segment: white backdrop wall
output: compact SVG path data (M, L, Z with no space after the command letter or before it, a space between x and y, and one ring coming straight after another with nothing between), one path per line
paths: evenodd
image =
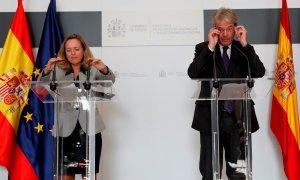
M200 180L201 176L198 169L200 146L199 133L190 128L194 109L194 102L189 100L197 85L188 78L186 71L193 58L194 50L194 45L184 46L149 46L119 47L93 47L94 55L103 59L118 76L115 85L119 100L115 103L104 103L100 106L107 129L103 133L103 148L101 160L101 171L98 177L103 180ZM238 9L281 8L281 0L256 0L248 1L226 0L139 0L87 0L83 1L75 0L57 0L57 11L95 11L118 10L168 10L189 9L193 10L210 9L216 9L222 6ZM253 179L258 180L282 180L286 179L283 172L280 149L269 127L269 118L271 97L271 93L262 101L256 101L256 109L261 129L253 135ZM262 45L254 45L257 52L269 72L273 71L275 58L277 50L277 45ZM46 11L49 1L33 0L24 0L25 12ZM14 12L17 6L17 1L8 1L0 0L0 12ZM270 85L265 78L255 85L255 91L265 91ZM296 57L300 57L299 44L294 44L295 70L299 72L300 63ZM291 8L300 8L300 2L295 0L289 0L287 5ZM0 179L7 179L7 172L3 167L0 171ZM297 73L297 86L299 91L299 77ZM203 37L199 37L199 42L203 41ZM161 76L162 71L166 76Z

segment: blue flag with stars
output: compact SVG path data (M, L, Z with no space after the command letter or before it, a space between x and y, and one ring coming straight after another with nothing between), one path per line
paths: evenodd
M54 139L52 132L54 121L54 104L50 103L44 103L30 90L28 97L28 105L24 108L22 113L17 136L17 142L24 153L30 162L39 180L52 180L54 173ZM40 74L50 58L54 56L58 51L63 40L56 14L56 0L50 0L49 6L46 15L43 29L34 70L32 76L32 80L35 81Z

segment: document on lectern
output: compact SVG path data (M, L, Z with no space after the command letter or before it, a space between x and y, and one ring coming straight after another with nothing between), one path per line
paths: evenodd
M65 101L73 101L77 99L79 97L83 96L84 94L83 89L82 89L78 87L76 87L74 83L72 83L70 84L56 88L58 89L57 93L61 99L62 98Z
M223 84L221 90L219 94L219 99L227 100L228 99L242 99L246 98L246 92L250 90L247 85L248 84L243 83L239 84L235 83L230 83L226 84Z
M85 89L83 87L81 88L77 87L73 84L72 84L65 86L57 88L59 89L59 90L58 94L62 96L64 99L65 100L74 100L74 98L80 97L84 96ZM94 98L98 98L102 100L107 99L111 99L115 96L114 94L110 92L110 86L107 91L104 86L100 91L99 88L100 87L91 87L91 91L92 95Z

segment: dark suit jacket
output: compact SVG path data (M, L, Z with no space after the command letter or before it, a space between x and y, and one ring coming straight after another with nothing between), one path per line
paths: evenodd
M255 52L253 46L248 44L246 47L242 47L239 42L234 40L231 47L231 53L229 67L227 76L225 72L223 61L221 55L220 48L218 44L215 49L216 70L217 78L246 78L248 74L248 69L247 60L245 56L236 48L238 48L247 56L249 61L251 72L251 76L254 78L263 77L265 73L265 68L263 64L260 60L258 56ZM213 78L214 67L213 62L213 53L208 47L208 42L203 42L196 45L195 50L194 58L188 69L188 74L190 78L194 79L209 78ZM211 133L211 118L210 109L211 105L210 101L201 101L197 100L196 104L192 126L192 128L204 133ZM251 108L252 132L258 131L259 127L254 108L254 103L255 102L251 101ZM211 90L209 82L201 82L201 96L210 97ZM221 101L219 109L224 108Z

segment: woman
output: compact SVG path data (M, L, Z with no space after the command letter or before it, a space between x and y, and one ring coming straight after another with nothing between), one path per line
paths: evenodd
M108 80L115 81L115 77L113 73L104 63L101 59L94 58L90 49L82 37L77 34L72 34L64 40L56 57L49 59L49 60L43 71L43 77L41 77L42 82L52 79L53 73L49 73L55 69L55 77L57 81L75 81L86 82L88 71L90 80ZM87 111L80 106L76 106L66 102L63 105L64 110L59 112L59 117L62 118L55 122L56 133L59 136L60 144L63 149L63 156L60 155L60 159L63 165L63 179L75 179L75 174L82 174L82 178L84 178L86 171L86 142L86 119ZM102 143L101 132L105 128L98 111L96 111L95 120L95 173L99 173L99 168ZM74 88L76 87L81 90L80 83L74 83Z

